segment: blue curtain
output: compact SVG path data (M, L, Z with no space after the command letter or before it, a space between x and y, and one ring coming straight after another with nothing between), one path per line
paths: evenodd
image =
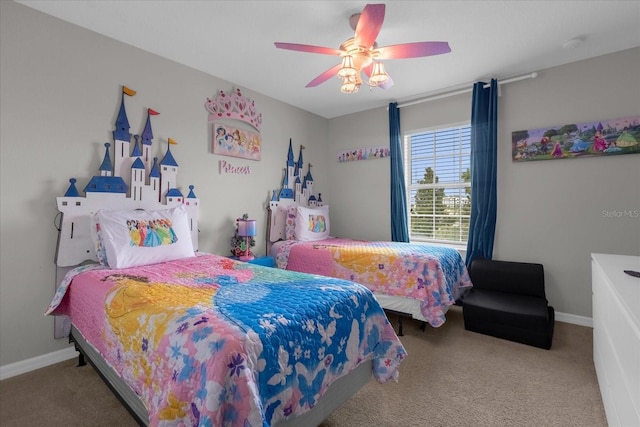
M391 199L391 240L397 242L409 242L409 236L407 222L406 190L405 187L402 148L402 141L400 127L400 112L397 103L390 103L388 108L389 114L390 154L391 168L390 187Z
M466 259L466 263L469 267L473 259L482 257L488 259L492 259L497 209L496 179L497 173L497 113L498 89L497 80L491 79L490 87L484 88L485 82L475 83L473 90L471 121L471 214Z

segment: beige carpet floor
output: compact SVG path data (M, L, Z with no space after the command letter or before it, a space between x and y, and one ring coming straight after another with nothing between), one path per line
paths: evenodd
M327 419L321 427L424 426L532 427L549 426L603 427L607 425L594 367L592 353L592 332L590 328L557 322L551 350L544 350L471 332L464 330L461 308L453 306L448 315L448 321L440 328L428 328L421 332L419 322L405 320L404 335L401 339L409 354L402 364L398 383L378 384L374 379ZM90 366L76 367L76 360L71 360L8 379L0 382L0 426L136 426L135 421ZM396 325L396 317L390 316L390 320Z

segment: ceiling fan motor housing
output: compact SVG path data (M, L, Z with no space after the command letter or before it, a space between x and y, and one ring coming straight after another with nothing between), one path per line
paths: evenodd
M360 46L356 46L354 43L354 38L350 38L344 42L340 46L340 50L345 52L344 56L350 55L353 59L354 67L359 70L365 68L371 63L374 58L378 56L377 43L374 43L372 47L368 48Z

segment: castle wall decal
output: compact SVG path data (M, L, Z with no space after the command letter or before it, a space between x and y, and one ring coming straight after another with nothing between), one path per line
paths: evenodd
M286 238L284 226L278 228L278 215L273 214L277 211L278 206L286 207L294 205L313 207L320 207L324 205L321 192L316 199L313 190L314 180L311 174L312 163L308 163L307 173L303 177L303 171L304 163L302 150L306 148L301 144L298 159L294 161L294 157L291 138L290 138L286 166L284 172L281 187L272 191L272 195L269 204L269 208L268 221L269 223L267 243L269 252L270 243Z
M314 181L311 172L312 163L308 164L307 174L303 176L303 171L304 163L302 150L306 148L301 144L297 161L294 161L294 157L291 138L290 138L287 159L287 166L284 170L284 174L281 188L273 190L272 197L270 201L270 207L272 211L281 203L289 204L293 202L299 205L313 207L318 207L323 205L321 193L319 193L317 199L313 192L313 187Z
M171 146L177 144L173 138L167 138L167 150L160 161L152 155L152 143L153 135L150 118L160 113L148 107L145 127L141 135L131 135L125 107L125 96L135 96L137 92L123 85L121 103L113 134L113 163L111 159L111 143L105 143L105 153L97 175L92 177L83 190L85 197L81 196L76 187L77 179L73 178L69 179L70 184L64 196L57 198L57 206L62 215L56 257L56 264L61 267L77 265L88 260L97 261L94 244L90 234L90 215L101 209L145 209L149 210L166 209L181 205L185 206L189 218L194 249L198 249L198 235L197 226L199 201L193 190L195 186L189 185L189 191L186 198L177 186L178 165L171 151Z

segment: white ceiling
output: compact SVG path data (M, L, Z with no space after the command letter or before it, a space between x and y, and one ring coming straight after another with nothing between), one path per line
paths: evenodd
M640 46L640 0L624 1L550 1L387 1L385 18L377 41L379 46L422 41L448 41L452 53L429 57L385 61L385 67L396 85L387 90L362 88L357 94L346 95L339 92L340 80L334 77L316 88L304 88L307 83L339 62L340 57L276 49L273 42L289 42L336 48L354 34L349 25L349 16L362 10L367 1L150 1L16 0L20 3L69 22L228 81L234 85L266 95L324 117L330 118L442 92L469 86L475 81L492 78L505 79L555 66ZM572 48L562 46L573 38L582 38L583 42ZM231 87L211 89L228 91Z

